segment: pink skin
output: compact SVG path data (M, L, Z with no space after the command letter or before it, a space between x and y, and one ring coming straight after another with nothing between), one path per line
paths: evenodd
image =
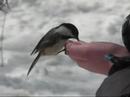
M69 41L71 40L67 41L65 47L66 45L66 51L69 56L75 61L77 62L79 66L83 68L92 72L103 74L107 75L112 65L108 60L106 60L104 56L110 53L118 56L125 56L129 55L129 54L125 47L124 47L120 45L108 42L89 42L91 43L80 41L81 42Z

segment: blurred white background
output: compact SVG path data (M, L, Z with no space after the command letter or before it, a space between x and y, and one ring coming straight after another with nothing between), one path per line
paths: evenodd
M2 68L0 68L0 95L13 95L17 96L20 95L25 96L34 95L51 96L58 95L63 96L67 95L70 97L71 95L76 96L81 96L85 95L89 96L95 95L95 93L105 77L105 76L98 74L93 73L78 67L76 63L71 60L67 55L61 54L57 56L47 57L42 57L39 61L36 66L32 71L28 79L26 76L27 72L35 56L30 56L31 51L32 51L37 43L44 35L48 30L64 22L70 22L74 24L78 27L80 34L80 39L87 42L92 41L104 41L117 43L122 44L121 34L121 30L122 24L125 18L130 12L130 7L129 0L70 0L8 0L10 5L11 9L7 16L4 36L4 58L5 66ZM4 14L0 11L0 25L2 25L3 21ZM0 26L0 31L2 30Z

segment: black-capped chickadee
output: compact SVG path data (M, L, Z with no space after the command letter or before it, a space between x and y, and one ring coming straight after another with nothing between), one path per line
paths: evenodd
M65 44L66 41L71 38L77 39L79 42L79 38L78 36L79 32L77 28L73 24L69 23L62 23L62 24L56 27L55 27L48 31L48 33L41 39L32 52L31 55L37 53L39 54L37 56L31 65L27 74L28 76L29 74L30 73L32 69L35 65L40 57L40 56L44 55L42 56L47 55L55 55L59 53L64 50L63 48Z

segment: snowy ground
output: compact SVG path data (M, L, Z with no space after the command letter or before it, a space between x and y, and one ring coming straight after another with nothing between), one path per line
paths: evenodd
M33 70L28 79L26 76L27 71L29 67L35 56L29 56L34 47L40 39L49 29L58 25L64 22L70 22L75 24L79 28L80 34L80 39L86 41L107 41L122 44L121 35L121 27L125 17L129 14L130 10L129 0L69 0L9 0L10 6L11 6L11 10L7 16L5 31L4 46L5 51L4 56L5 67L0 68L0 95L16 95L14 96L22 95L26 96L33 95L43 95L50 96L59 95L65 96L65 95L70 97L71 95L75 96L88 95L86 96L95 95L96 91L105 77L105 76L97 74L92 73L77 66L77 64L70 59L70 58L63 54L56 56L48 57L44 57L38 62L36 67ZM0 25L2 25L3 19L3 14L1 11L0 16Z

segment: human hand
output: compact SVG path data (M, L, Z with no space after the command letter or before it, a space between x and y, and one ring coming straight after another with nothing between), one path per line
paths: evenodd
M77 62L79 66L90 71L102 74L106 74L107 75L112 65L109 61L106 60L104 56L110 53L115 55L118 56L124 56L129 55L129 54L125 47L122 46L117 44L106 42L91 42L89 43L81 41L70 41L70 40L66 42L66 52L73 60Z

